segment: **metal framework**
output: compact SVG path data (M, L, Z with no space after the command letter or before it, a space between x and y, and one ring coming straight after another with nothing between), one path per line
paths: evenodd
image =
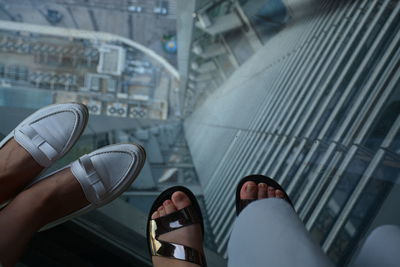
M388 105L393 102L399 85L400 39L399 31L400 19L400 5L398 1L369 0L365 1L321 1L313 16L307 17L299 24L288 25L280 34L280 46L283 56L271 62L263 72L254 74L255 80L262 75L269 81L266 87L264 99L254 114L248 114L252 119L246 129L240 129L229 137L231 142L204 189L205 202L219 253L225 254L232 224L235 218L234 204L231 197L234 193L237 178L252 173L261 173L277 178L287 189L301 218L325 251L338 263L348 260L351 245L360 238L360 233L372 218L364 217L363 228L357 228L352 218L357 211L355 207L363 201L373 181L380 180L384 169L394 165L396 172L394 183L399 175L400 157L392 148L400 133L400 114L396 114L376 148L372 149L366 145ZM374 202L374 207L365 205L365 209L376 213L379 207L378 202ZM350 237L347 241L343 242L343 233ZM324 229L319 228L320 222L326 223ZM338 197L339 192L344 196Z

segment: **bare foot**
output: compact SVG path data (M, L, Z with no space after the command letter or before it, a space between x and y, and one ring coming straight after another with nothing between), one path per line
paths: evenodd
M240 194L240 198L243 199L253 199L276 198L280 198L284 199L284 194L281 190L275 189L275 188L264 183L259 183L258 186L255 182L249 181L245 183L244 183L241 189Z
M0 204L10 199L23 190L31 181L35 177L45 168L40 166L26 150L13 139L10 139L0 150Z
M197 250L201 253L204 253L202 243L203 245L201 225L197 224L187 226L162 235L158 238L161 240L175 243L184 245L193 248ZM156 219L184 208L191 205L191 201L182 191L177 191L172 195L171 200L164 201L163 205L159 207L157 211L152 214L152 219ZM166 258L157 256L153 256L152 259L154 266L167 267L171 266L180 267L198 267L199 265L184 261Z

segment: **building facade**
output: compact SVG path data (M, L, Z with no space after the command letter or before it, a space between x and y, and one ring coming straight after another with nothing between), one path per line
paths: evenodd
M185 121L186 136L203 189L207 212L215 238L218 252L225 256L230 232L235 218L234 195L236 183L244 176L251 174L262 174L272 177L284 186L295 205L295 209L314 239L335 263L341 266L350 261L363 237L374 227L380 224L400 224L391 208L399 198L400 134L399 45L400 5L398 1L299 1L273 1L277 11L266 17L256 14L241 21L240 27L232 21L233 27L217 34L206 42L203 33L198 33L199 29L209 35L200 19L209 18L208 28L218 28L219 18L212 16L220 6L198 7L192 37L192 49L189 53L189 66L196 62L206 63L196 53L195 46L202 42L202 51L212 48L218 54L208 58L207 64L213 63L221 68L211 74L222 76L220 84L202 89L200 82L193 84L190 74L199 77L197 72L189 67L186 100L197 103L197 107L187 112L191 114ZM239 6L230 6L220 17L229 15L246 16L247 1L239 1ZM223 45L226 60L233 57L236 62L230 74L221 63L221 56L213 45ZM253 19L257 17L271 23L280 19L273 32L264 33ZM238 51L247 45L250 49L246 58L243 51ZM390 209L393 215L381 215ZM265 10L260 2L259 11ZM190 90L198 93L196 98ZM258 41L261 45L254 48Z

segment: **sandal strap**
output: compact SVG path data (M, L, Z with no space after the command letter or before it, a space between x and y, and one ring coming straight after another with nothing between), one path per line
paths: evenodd
M203 267L206 267L206 263L205 256L200 252L196 249L179 244L167 242L165 241L157 240L158 249L154 251L152 256L158 256L170 258L190 262L196 264Z
M167 215L161 217L154 220L156 229L155 230L155 236L157 237L165 233L182 228L183 227L198 223L201 223L201 219L198 213L199 212L191 205L187 207Z
M157 229L156 220L150 220L150 240L151 252L152 256L158 256L170 258L189 262L200 265L200 266L205 267L207 266L204 254L193 248L189 247L179 244L158 240L156 234Z

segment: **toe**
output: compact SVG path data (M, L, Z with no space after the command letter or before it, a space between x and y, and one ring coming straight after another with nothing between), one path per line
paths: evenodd
M268 186L268 196L269 198L274 197L275 197L275 188L271 186Z
M158 218L159 216L160 218L158 211L156 211L152 214L151 219L153 219L153 220Z
M275 190L275 194L277 198L284 198L284 194L283 191L279 190Z
M177 210L179 210L191 205L191 202L188 196L182 192L180 191L176 191L178 192L173 193L172 198L171 196L172 201L175 206Z
M158 209L158 214L159 212L160 217L167 215L166 214L164 206L160 206Z
M170 200L165 200L163 204L166 214L168 214L172 213L176 211L176 209L172 201Z
M240 194L240 198L243 199L256 199L257 197L257 186L254 182L250 181L249 181L245 183L244 183L241 189Z
M268 185L264 183L259 183L258 186L258 199L263 199L268 197Z

